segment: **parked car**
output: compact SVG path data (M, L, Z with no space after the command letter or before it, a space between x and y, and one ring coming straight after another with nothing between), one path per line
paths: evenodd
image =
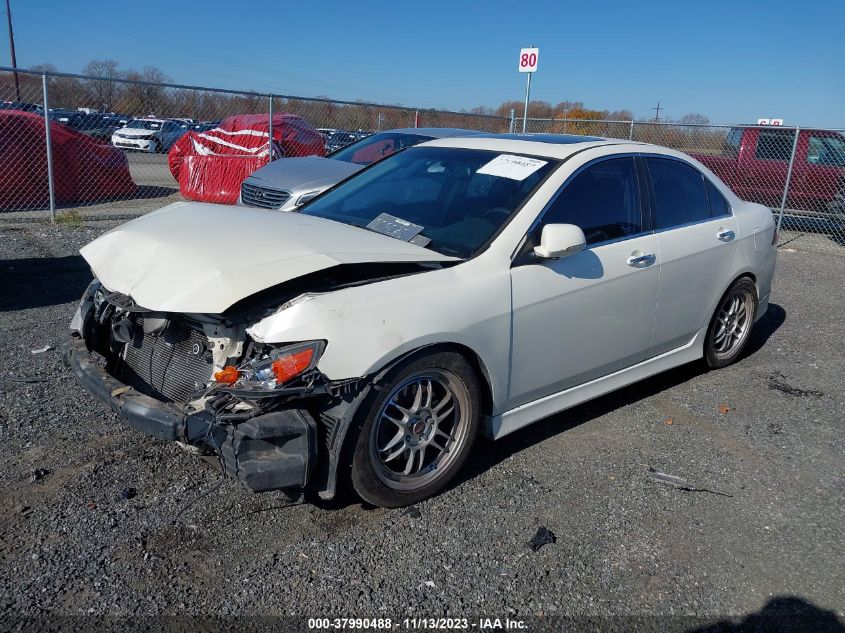
M16 110L35 113L39 114L43 114L44 111L41 105L17 101L0 101L0 110Z
M479 432L497 440L534 421L662 371L703 358L709 368L725 367L741 356L754 324L767 310L776 256L776 226L768 207L742 201L704 166L683 153L656 146L590 137L545 135L491 135L438 139L401 151L366 169L292 214L181 202L118 227L80 250L96 277L85 292L73 319L66 358L85 386L137 430L218 454L226 470L254 491L305 487L332 498L338 478L370 503L391 508L416 502L440 491L464 464Z
M328 137L325 146L327 154L336 151L360 139L356 133L347 131L336 131Z
M243 181L238 204L275 210L290 211L314 198L323 191L355 173L371 163L397 151L431 139L479 134L473 131L455 128L407 128L373 134L347 146L324 158L319 157L287 158L274 161L256 171Z
M333 128L316 128L317 132L323 137L326 142L333 134L337 132L337 130Z
M795 137L795 130L757 127L741 128L730 129L726 137L724 152L727 156L693 155L726 182L740 198L778 208L781 204ZM826 130L800 129L786 205L791 212L815 214L831 214L845 219L845 137L842 133Z
M204 122L200 122L188 125L187 129L188 131L201 132L207 131L215 128L219 126L222 121L218 121Z
M121 129L114 132L111 137L112 144L116 147L139 150L153 153L166 152L186 131L177 122L161 119L134 119Z
M114 132L125 127L131 121L131 117L110 113L93 113L89 114L77 111L76 113L66 115L62 114L56 119L69 127L77 131L107 143L109 142Z

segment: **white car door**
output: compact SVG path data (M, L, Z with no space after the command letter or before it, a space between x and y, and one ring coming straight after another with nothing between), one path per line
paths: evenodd
M590 163L568 180L532 229L528 245L536 244L543 226L554 223L571 223L582 227L587 238L587 249L559 260L532 259L530 255L516 258L511 272L513 317L511 374L508 409L636 364L646 357L652 330L658 285L658 247L656 238L644 223L643 197L634 157L620 157Z
M728 283L736 247L736 222L725 199L705 176L691 165L678 159L663 157L646 157L644 161L651 179L654 208L654 224L660 252L660 284L650 356L655 356L689 343L700 329L708 325L711 310Z

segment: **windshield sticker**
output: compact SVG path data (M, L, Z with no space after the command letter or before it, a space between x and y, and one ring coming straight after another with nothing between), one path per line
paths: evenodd
M549 162L541 160L514 155L502 154L492 160L478 169L475 173L507 178L519 181L523 180L545 165Z
M406 242L410 241L422 231L424 227L391 215L382 213L366 225L369 229Z

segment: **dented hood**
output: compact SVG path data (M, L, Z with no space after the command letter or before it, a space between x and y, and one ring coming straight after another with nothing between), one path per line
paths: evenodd
M179 202L117 227L83 247L80 252L105 288L131 296L137 304L148 309L187 313L220 313L238 301L264 289L307 274L342 264L386 262L425 262L450 261L456 259L415 245L359 228L320 218L293 213L276 213L233 206Z

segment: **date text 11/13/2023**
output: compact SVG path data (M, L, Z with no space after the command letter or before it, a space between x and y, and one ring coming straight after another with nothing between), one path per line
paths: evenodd
M405 631L432 630L467 630L484 631L507 630L527 630L527 625L524 621L518 619L481 617L477 618L435 618L414 617L395 620L389 618L308 618L308 629L314 631L351 630L384 630L399 629Z

